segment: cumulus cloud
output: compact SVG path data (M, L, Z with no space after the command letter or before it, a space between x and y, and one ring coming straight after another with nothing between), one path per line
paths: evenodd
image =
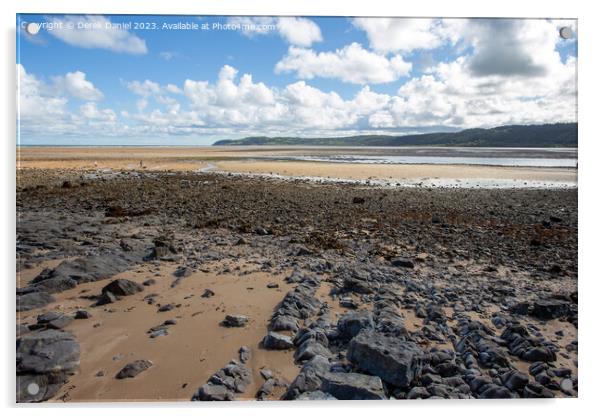
M56 26L47 32L57 38L70 45L83 48L99 48L121 53L136 54L147 54L147 47L145 41L134 34L112 23L110 19L104 16L89 15L81 16L52 17L48 20Z
M371 48L380 52L400 52L407 53L417 49L433 49L439 47L446 41L453 38L454 32L448 24L436 19L416 18L356 18L352 21L354 26L366 32Z
M470 58L468 67L475 76L488 76L492 75L538 77L547 75L561 64L559 54L555 49L556 43L560 41L558 34L558 24L552 21L544 20L498 19L475 19L465 23L462 30L462 36L474 49L474 53Z
M310 47L313 43L322 41L322 35L319 26L311 20L305 18L293 17L282 17L278 19L277 27L281 36L293 45L305 47Z
M53 77L53 83L45 82L27 71L23 65L17 63L17 96L19 125L21 138L25 137L58 136L107 134L117 128L117 117L112 109L99 109L94 101L89 101L80 106L79 111L71 111L69 107L69 98L75 97L79 99L90 100L99 99L102 95L91 83L85 79L85 74L79 71L68 73L62 76ZM103 125L101 130L86 128L92 126L99 127Z
M50 120L56 116L61 116L65 111L67 100L65 97L58 96L52 92L50 87L45 84L34 75L27 72L23 65L17 63L17 91L18 115L20 119L29 119L42 118Z
M277 33L285 40L289 43L296 46L309 47L314 43L322 41L322 36L320 28L315 22L309 19L300 17L256 17L240 16L238 17L232 17L228 19L228 24L240 25L243 34L249 37L261 35L268 35L273 33Z
M113 122L116 120L116 116L115 112L111 109L98 109L97 104L93 102L89 102L84 104L80 107L80 111L82 115L88 119L97 121L108 122Z
M95 87L92 82L86 79L86 74L80 71L73 72L69 72L63 76L54 77L54 81L59 90L65 91L72 96L82 100L95 101L101 100L103 96L102 92Z
M389 58L366 50L359 44L355 42L333 52L316 52L310 49L290 47L287 54L277 63L275 69L275 73L294 72L300 79L311 79L315 77L332 78L355 84L380 83L390 82L408 74L412 68L412 64L403 60L401 56L395 55Z
M558 52L558 27L568 23L545 20L476 20L456 19L450 22L429 21L427 28L437 35L433 38L418 36L403 43L397 38L370 41L370 47L353 43L334 51L318 52L308 47L290 46L286 54L276 65L276 73L292 73L300 79L286 85L259 81L249 73L241 72L231 65L223 65L213 78L203 79L191 77L178 83L166 84L143 78L122 83L123 88L135 98L133 108L120 108L118 114L96 103L103 95L82 72L74 71L46 81L29 73L19 64L19 104L22 130L77 134L120 134L124 137L238 137L250 135L295 135L304 136L415 132L454 128L489 127L505 124L521 124L576 121L576 57L561 57ZM317 77L334 79L357 85L350 97L310 81ZM405 54L413 50L412 59L423 53L431 54L421 73L407 79L412 65ZM453 53L445 53L446 59L440 61L438 48L445 44ZM390 83L377 88L370 84Z
M141 82L136 80L137 81L127 82L126 84L128 89L134 93L134 94L139 95L143 97L148 97L152 95L160 93L161 89L158 83L147 80Z

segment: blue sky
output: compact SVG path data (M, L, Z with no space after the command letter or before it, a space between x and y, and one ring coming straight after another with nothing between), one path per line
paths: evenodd
M334 18L330 17L294 18L248 17L18 15L17 52L20 144L209 144L218 139L257 135L338 136L356 134L399 134L512 124L576 121L576 39L562 40L557 30L566 25L576 30L576 21L473 19ZM195 30L170 29L166 26L177 22L200 26ZM27 33L27 23L37 23L37 34ZM229 25L233 30L217 30L216 24Z

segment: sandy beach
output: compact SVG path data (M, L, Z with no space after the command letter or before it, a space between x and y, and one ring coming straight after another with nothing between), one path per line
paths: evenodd
M337 149L269 148L257 147L216 147L179 148L157 147L90 148L82 147L24 147L19 150L18 168L91 170L98 169L161 171L177 171L184 172L208 170L227 172L260 174L267 175L272 174L290 177L309 177L339 179L364 180L368 179L393 183L432 179L439 180L498 180L508 182L515 181L519 184L526 181L533 182L559 183L565 186L577 186L577 169L570 168L522 167L465 165L333 163L329 162L312 162L273 160L262 160L261 157L280 157L303 154L310 152L322 154L333 154ZM352 149L356 152L372 153L379 149ZM339 148L338 152L345 152Z
M133 154L115 149L63 149L23 148L17 174L17 271L18 401L141 401L325 399L524 397L565 397L577 395L577 244L576 189L510 189L384 188L376 186L285 180L269 173L290 177L314 176L366 180L372 178L477 178L569 181L577 175L574 169L521 168L454 165L380 165L251 160L248 151L198 150L192 159L187 150L137 149ZM420 357L412 380L400 380L379 368L379 344L390 350L408 348ZM51 349L62 342L54 371L29 358L38 354L27 345L45 345ZM140 359L148 366L124 380L116 376ZM104 293L115 281L133 292L115 297ZM243 316L240 327L224 326L226 315ZM364 333L365 357L360 360L353 352ZM34 396L27 392L31 382L44 388ZM399 355L394 365L407 365ZM318 374L311 384L307 374Z

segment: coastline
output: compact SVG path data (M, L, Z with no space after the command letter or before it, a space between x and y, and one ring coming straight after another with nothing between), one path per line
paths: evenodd
M17 167L21 169L67 169L92 171L96 170L164 172L212 172L242 174L291 180L299 179L316 181L345 182L362 181L381 186L420 186L463 187L572 188L577 187L578 168L565 167L538 167L455 164L405 164L349 163L322 161L271 160L266 158L302 154L309 149L273 148L256 147L250 148L227 149L219 148L112 148L92 147L88 148L34 147L19 149ZM329 154L333 149L320 149L324 154Z

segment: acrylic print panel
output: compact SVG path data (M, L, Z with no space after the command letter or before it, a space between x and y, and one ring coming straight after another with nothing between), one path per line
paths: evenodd
M73 15L17 15L17 286L16 401L21 402L66 402L250 400L360 400L452 398L544 398L577 396L577 20L503 19Z

